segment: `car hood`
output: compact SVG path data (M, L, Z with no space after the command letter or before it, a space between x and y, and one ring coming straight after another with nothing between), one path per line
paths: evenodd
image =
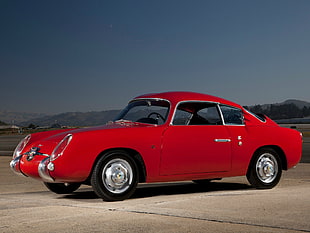
M76 129L70 131L71 134L82 133L94 131L110 130L117 129L129 128L146 127L156 127L156 125L152 125L143 123L140 123L128 121L121 121L117 122L110 122L105 125L99 126L91 127ZM65 132L61 135L68 133L69 132Z
M132 128L151 127L156 127L156 125L152 125L148 124L131 122L127 121L119 121L117 122L110 122L105 125L92 127L82 128L55 130L42 132L31 134L31 138L27 145L24 148L22 152L24 153L30 151L34 147L40 148L40 152L47 153L45 154L50 154L58 144L67 134L78 135L88 133L101 133L104 131L114 130L127 128L128 129Z
M152 125L148 124L140 123L125 121L120 121L118 122L111 122L105 125L92 127L82 128L69 129L50 131L35 133L31 135L31 140L28 144L26 150L28 150L33 147L38 147L53 148L68 134L74 134L72 135L88 133L92 132L95 133L95 131L100 131L113 130L126 128L149 127L156 127L156 125Z

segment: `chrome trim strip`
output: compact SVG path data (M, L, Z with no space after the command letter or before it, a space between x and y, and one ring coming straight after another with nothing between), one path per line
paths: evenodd
M218 102L211 101L195 100L183 100L185 101L181 101L177 103L173 111L174 111L169 124L170 126L174 125L173 122L176 112L180 104L190 102L196 103L197 102L202 103L206 103L215 104L217 107L220 103ZM217 108L220 115L221 113L221 111L219 111L218 106ZM176 125L179 126L186 126L184 125ZM222 122L224 125L224 122L222 118Z
M214 139L215 142L231 142L231 139Z
M220 104L217 104L217 109L220 115L221 121L222 119L222 124L225 125L225 121L224 116L220 107Z
M166 101L169 105L169 107L165 117L166 118L164 123L159 125L165 125L168 121L170 115L171 109L172 111L172 106L171 102L167 99L159 98L147 98L141 97L143 98L136 98L138 97L135 98L128 102L128 104L132 103L133 102L143 100L148 101L146 100L162 101Z
M51 158L47 157L43 159L40 163L38 167L38 171L39 175L45 183L46 182L54 182L54 179L50 176L47 166L48 168L49 161L50 163L50 159Z
M229 105L223 104L219 104L218 107L220 111L222 117L223 125L230 126L245 126L245 121L243 111L241 108L236 107ZM241 111L242 115L242 124L227 124L225 120L224 115L223 115L221 106L224 106L239 110Z

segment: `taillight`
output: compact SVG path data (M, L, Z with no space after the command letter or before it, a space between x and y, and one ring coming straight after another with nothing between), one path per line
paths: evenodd
M31 135L27 135L25 138L20 141L15 150L13 154L13 159L14 159L19 156L21 155L21 153L29 141L31 137Z
M72 134L69 134L65 136L61 141L55 148L52 153L50 159L50 161L54 161L55 160L62 155L66 148L69 144L72 138Z

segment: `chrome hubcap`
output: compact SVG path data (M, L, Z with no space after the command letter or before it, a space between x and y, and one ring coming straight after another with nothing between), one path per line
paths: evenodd
M267 183L271 183L276 177L278 173L278 166L276 158L271 154L269 153L263 153L259 158L256 164L256 170L258 177L262 182Z
M103 170L102 177L103 183L105 187L108 190L112 193L117 194L125 192L130 186L132 182L133 177L133 173L132 169L130 165L126 160L120 159L113 159L106 164Z

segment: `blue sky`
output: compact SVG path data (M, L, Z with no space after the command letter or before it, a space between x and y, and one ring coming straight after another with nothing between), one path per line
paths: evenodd
M96 111L123 108L131 98L144 93L180 90L200 92L219 96L246 105L281 102L293 98L310 102L310 0L261 0L257 1L239 0L194 0L104 1L88 1L68 0L64 1L2 0L0 4L0 75L1 79L0 92L0 110L53 113L72 111Z

